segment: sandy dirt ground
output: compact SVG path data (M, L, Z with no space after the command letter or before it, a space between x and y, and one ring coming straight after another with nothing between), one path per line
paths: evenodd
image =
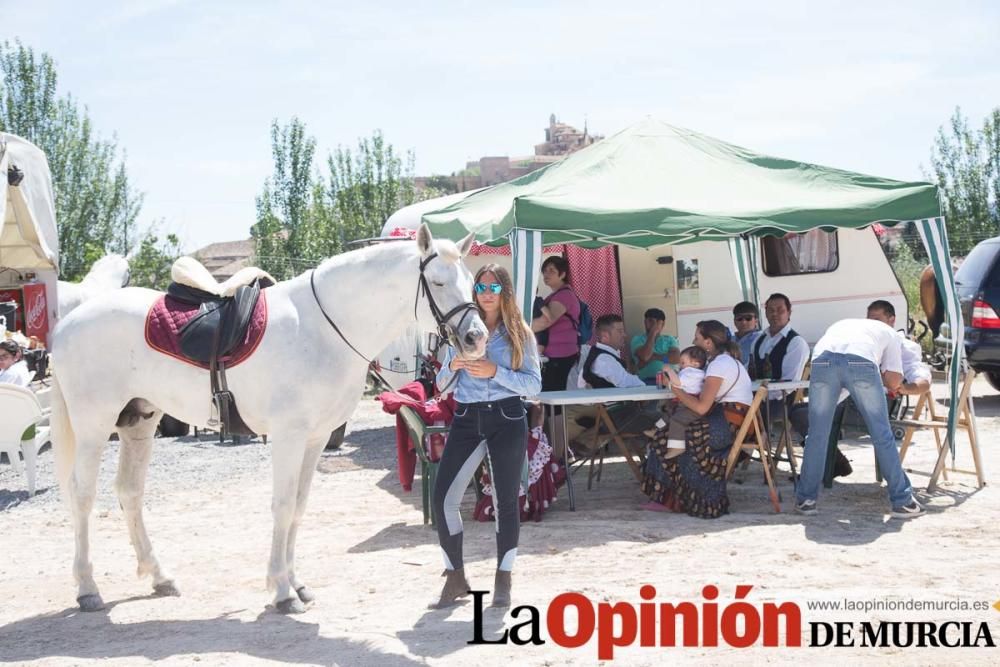
M22 664L162 664L521 665L597 664L597 638L575 649L558 647L543 628L544 645L473 645L473 604L435 612L425 608L440 590L442 566L433 529L422 524L419 480L412 493L403 492L396 475L393 421L371 400L360 405L342 450L322 457L297 547L299 574L318 596L305 614L284 617L271 610L264 582L270 538L270 446L257 442L232 448L193 438L159 441L149 478L146 519L157 555L178 582L181 597L153 598L149 580L137 580L135 559L112 488L118 444L108 445L92 527L94 573L108 607L103 613L78 613L71 571L73 548L71 524L54 486L51 451L40 455L40 495L27 499L23 479L0 465L0 662ZM732 514L714 521L637 510L643 498L622 459L607 462L602 480L588 492L585 471L577 474L577 510L570 513L564 490L542 522L523 525L514 581L514 604L537 606L544 624L549 603L559 594L576 590L595 602L640 602L640 586L654 585L657 602L703 602L702 587L717 585L721 610L734 600L737 585L753 585L746 600L759 609L767 603L797 602L801 607L803 648L672 648L632 646L614 652L616 664L700 663L705 664L813 662L819 664L1000 664L1000 649L871 648L859 646L809 648L809 622L922 620L986 622L995 642L1000 642L1000 610L933 610L817 611L806 608L809 601L850 601L901 604L908 600L992 604L1000 598L997 570L1000 500L995 484L977 491L972 475L953 474L940 491L927 496L929 515L906 522L889 519L885 489L876 483L871 448L862 437L844 447L856 471L820 495L820 515L802 518L792 512L792 489L787 472L779 476L784 512L776 515L767 500L760 467L752 464L730 487ZM992 484L1000 467L1000 396L981 380L974 386L985 473ZM470 580L477 589L490 590L495 564L493 525L466 521L465 549ZM935 448L930 433L921 433L905 464L917 489L925 488ZM513 618L487 610L483 623L484 636L493 640L528 614ZM958 439L958 468L972 468L967 439ZM475 499L470 490L465 499L469 512Z

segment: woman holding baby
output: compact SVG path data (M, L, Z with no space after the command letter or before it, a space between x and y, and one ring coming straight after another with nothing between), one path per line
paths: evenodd
M652 436L642 491L652 499L643 509L672 510L703 518L716 518L728 512L725 475L726 460L736 431L748 409L753 395L750 377L740 362L738 344L730 340L727 327L719 321L711 320L697 323L694 345L704 351L707 360L699 394L685 391L693 387L690 378L683 378L671 369L665 368L676 403L668 412L686 422L682 431L677 424L667 423ZM682 451L677 439L680 432L685 434Z

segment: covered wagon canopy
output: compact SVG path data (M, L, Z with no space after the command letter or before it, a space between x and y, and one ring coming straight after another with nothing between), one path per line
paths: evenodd
M530 312L539 273L542 244L574 243L591 248L610 243L640 247L710 240L729 241L737 277L746 299L756 299L756 243L748 242L754 237L820 229L861 228L877 222L888 226L912 220L919 229L944 295L953 334L952 397L956 399L963 338L962 321L956 298L945 226L935 185L924 182L903 182L760 154L695 132L648 118L620 132L526 176L487 188L422 216L435 235L458 239L473 230L481 242L512 245L516 289L523 312ZM953 441L955 411L951 411L949 439Z
M58 239L50 170L44 153L32 143L12 134L0 133L0 179L4 193L0 200L0 219L4 220L0 233L0 267L12 268L21 271L50 270L59 272ZM15 184L18 174L22 176L20 182Z

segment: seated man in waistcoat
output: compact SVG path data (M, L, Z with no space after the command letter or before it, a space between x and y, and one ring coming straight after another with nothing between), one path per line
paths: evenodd
M578 370L577 388L645 387L644 381L629 371L621 355L627 339L622 318L614 314L600 316L595 323L596 344L582 349ZM577 452L592 453L595 444L594 431L596 427L596 409L593 405L569 406L567 414L567 436ZM612 415L619 429L637 433L652 424L656 418L655 413L643 411L640 403L625 403Z
M792 328L791 321L792 305L788 297L781 293L773 293L765 303L765 316L769 325L754 343L752 355L747 367L752 380L793 381L800 380L810 356L809 346L805 339ZM799 404L789 408L789 419L794 430L804 440L808 430L808 404ZM852 469L848 460L838 449L834 467L834 477L851 475ZM769 412L773 419L782 414L781 391L769 392ZM786 400L791 400L790 394Z

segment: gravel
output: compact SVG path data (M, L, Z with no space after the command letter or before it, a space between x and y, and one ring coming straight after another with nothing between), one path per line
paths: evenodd
M181 490L212 487L222 480L271 478L271 439L265 445L260 437L234 445L230 440L220 445L217 434L206 434L199 437L157 438L147 477L145 498L147 502L154 502L164 496ZM395 466L395 419L383 412L379 403L366 396L356 409L349 423L344 443L339 450L324 452L318 467L325 472L363 468L389 469ZM29 506L39 509L60 503L60 495L55 476L53 455L50 446L46 444L37 459L37 492L35 497L28 497L24 473L17 473L8 464L0 464L0 513L9 515ZM118 504L113 485L118 463L119 441L113 440L108 442L102 459L95 512L117 508Z

